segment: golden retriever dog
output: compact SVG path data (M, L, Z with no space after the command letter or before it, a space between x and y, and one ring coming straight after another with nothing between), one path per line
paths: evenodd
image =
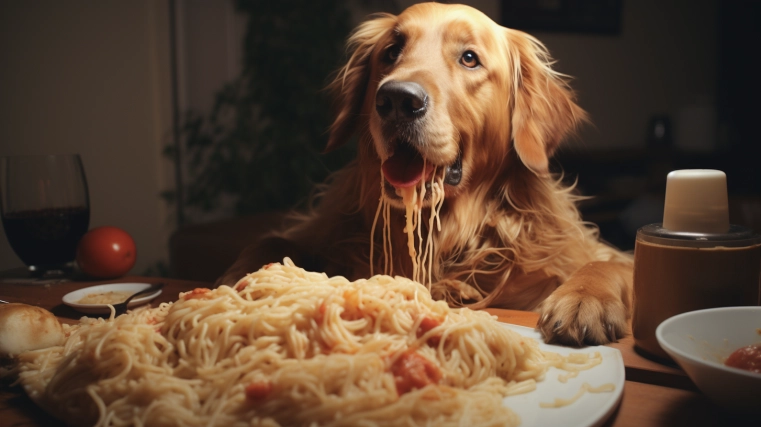
M549 342L571 345L602 344L624 336L631 305L632 258L599 241L597 228L583 223L575 205L579 198L548 171L548 160L558 146L586 117L562 75L551 69L552 60L546 48L535 38L517 30L501 27L477 10L463 5L424 3L410 7L398 16L380 14L360 25L347 41L350 57L331 84L337 108L327 150L343 145L356 135L359 146L356 160L331 176L309 213L291 216L284 229L271 234L245 250L237 261L216 283L230 284L266 263L281 261L285 255L304 268L359 279L381 272L415 278L429 286L434 297L473 308L498 307L541 312L538 328ZM419 215L414 236L410 231L404 199L412 187L419 191L412 215ZM424 251L422 266L413 255Z

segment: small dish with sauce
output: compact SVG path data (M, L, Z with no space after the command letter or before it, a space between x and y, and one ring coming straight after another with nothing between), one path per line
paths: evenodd
M747 369L726 365L727 359L730 359L730 365L737 356L736 352L740 349L761 344L761 307L728 307L699 310L676 315L662 322L656 330L656 336L660 345L682 368L702 392L717 404L733 412L748 414L761 414L761 406L759 399L761 395L761 374Z
M108 304L116 304L122 302L132 295L151 286L149 283L115 283L92 286L68 293L63 298L63 302L78 311L87 314L110 314L110 309ZM133 308L147 303L162 293L160 289L155 292L135 298L128 304L128 308Z

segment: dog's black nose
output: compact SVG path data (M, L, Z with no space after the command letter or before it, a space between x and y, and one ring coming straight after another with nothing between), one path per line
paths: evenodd
M425 115L428 100L428 96L422 86L414 82L394 81L388 81L379 88L376 94L376 110L382 118L389 118L399 120L413 120Z

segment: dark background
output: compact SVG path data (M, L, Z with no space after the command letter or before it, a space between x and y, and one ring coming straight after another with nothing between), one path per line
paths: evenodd
M652 137L649 131L643 131L644 147L632 150L609 149L599 152L561 151L555 160L556 170L563 170L571 177L577 178L581 192L598 197L581 205L584 217L599 224L604 238L624 249L633 249L636 227L652 222L660 222L659 209L665 189L665 174L671 170L701 168L723 170L727 175L731 221L761 231L761 141L759 137L758 124L761 117L761 82L758 77L757 53L761 40L761 1L721 1L716 3L717 13L712 17L716 22L716 66L717 70L716 113L719 134L713 136L720 142L714 150L698 153L680 150L668 134L661 140ZM646 185L640 194L631 194L625 189L613 192L605 183L622 176L635 177L646 177ZM687 8L683 19L690 19ZM671 121L672 132L674 117L666 115ZM628 219L622 219L622 215L629 215Z

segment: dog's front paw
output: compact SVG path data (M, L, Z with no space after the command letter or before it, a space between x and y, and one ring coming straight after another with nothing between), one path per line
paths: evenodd
M561 286L542 303L540 319L537 328L544 336L545 342L574 346L593 345L598 345L616 341L626 333L627 327L627 310L621 299L612 292L604 289L587 289L582 285L575 285L571 283L567 283Z

